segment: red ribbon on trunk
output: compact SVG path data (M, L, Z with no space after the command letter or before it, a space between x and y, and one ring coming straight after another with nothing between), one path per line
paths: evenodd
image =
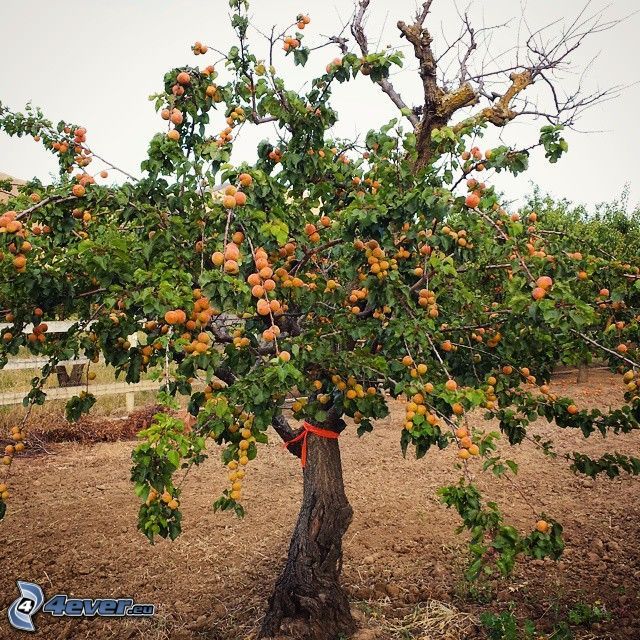
M305 421L301 432L294 438L288 441L284 442L284 447L287 448L291 445L298 442L302 441L301 460L301 464L303 468L306 466L307 452L307 440L309 433L328 439L339 439L339 433L317 427Z

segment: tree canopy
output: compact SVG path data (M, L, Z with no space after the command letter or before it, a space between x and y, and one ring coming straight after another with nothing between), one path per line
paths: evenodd
M0 106L0 130L11 136L32 136L60 159L60 179L51 184L30 181L0 209L0 310L9 326L1 331L0 367L22 349L49 359L25 400L25 409L45 401L44 383L58 362L84 353L96 363L100 356L130 383L154 369L163 382L161 397L171 407L176 396L186 396L193 429L170 412L159 414L133 453L132 478L141 501L139 527L146 536L176 537L181 531L180 484L189 469L206 459L209 441L222 445L222 460L229 473L229 487L213 506L242 515L242 491L270 426L286 442L301 434L283 407L290 397L294 419L337 433L352 425L365 438L397 397L406 402L406 421L398 426L399 447L416 455L448 455L460 472L460 483L441 489L441 500L458 511L472 538L469 576L493 568L508 574L517 554L557 557L563 549L562 528L550 514L532 514L532 532L522 534L504 521L497 505L484 501L472 479L481 470L500 475L517 473L517 461L498 456L495 443L502 435L513 445L534 438L543 454L553 454L552 445L527 432L531 421L542 418L585 435L627 432L639 426L638 366L640 258L628 242L605 247L603 234L548 207L514 209L485 176L504 171L524 173L536 146L554 163L569 149L561 122L546 123L531 147L480 149L483 131L528 114L515 108L514 99L550 69L540 62L513 69L503 89L466 117L456 120L457 111L488 99L466 75L454 89L443 89L434 78L435 60L425 22L431 2L411 25L398 23L419 61L426 103L419 109L406 106L389 81L390 70L404 63L397 49L371 52L361 24L368 2L361 2L351 25L357 54L338 36L330 41L344 50L303 93L287 87L275 67L275 44L299 67L315 52L306 43L310 20L303 14L260 54L250 44L248 2L231 0L231 21L239 41L218 64L170 69L154 101L163 129L150 142L142 178L108 185L106 172L119 170L90 149L90 132L73 123L51 123L39 109L29 106L22 113ZM627 387L627 405L604 413L551 394L547 383L555 365L580 362L592 356L605 359ZM331 95L347 82L374 82L398 105L398 117L356 140L333 139L330 131L340 115L331 107ZM587 475L640 471L640 460L619 452L595 461L575 451L568 463ZM245 127L265 125L274 132L259 144L256 163L231 163L234 139ZM90 389L68 402L68 417L75 419L95 402ZM48 334L46 320L69 318L76 322L67 334ZM9 466L27 435L20 424L13 429L16 443L3 460ZM479 410L487 417L487 429L470 429L465 416ZM306 477L321 450L310 447ZM10 492L4 483L0 511L3 516ZM196 42L193 53L205 55L210 47ZM303 448L299 441L288 449L299 457Z

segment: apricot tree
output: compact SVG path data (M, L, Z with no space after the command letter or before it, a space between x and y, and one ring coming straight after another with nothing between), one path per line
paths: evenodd
M25 399L26 411L45 400L44 383L59 361L83 353L96 363L101 356L131 383L156 370L162 381L161 398L171 407L183 395L196 422L191 429L169 412L158 415L134 451L132 477L140 500L139 529L148 537L175 537L181 532L181 481L189 470L206 459L210 442L220 446L230 485L213 507L243 514L242 494L270 426L302 462L304 493L285 568L277 581L262 627L261 637L275 636L285 622L302 622L308 638L334 638L354 630L347 597L339 583L343 536L353 518L342 480L338 435L351 424L364 436L400 397L406 404L405 422L397 427L403 453L411 447L419 458L436 447L460 470L460 483L441 489L441 500L458 511L471 536L469 576L495 570L508 574L518 554L558 557L563 548L562 527L548 515L532 513L532 532L524 535L506 523L494 502L485 503L472 479L477 472L514 475L518 464L497 454L496 443L502 433L512 445L531 438L547 454L552 446L527 433L529 423L541 417L585 434L627 432L638 427L638 256L620 259L575 246L573 237L544 233L544 216L532 210L509 211L503 196L482 177L493 172L523 173L536 147L553 163L568 149L562 128L602 95L571 94L563 103L554 87L553 74L589 33L602 28L598 17L581 20L542 48L534 34L527 43L528 61L496 69L472 70L473 51L488 45L465 17L459 43L464 46L458 77L443 83L427 20L432 2L426 2L412 24L397 23L418 61L423 103L409 107L390 82L390 70L404 61L399 50L371 51L363 26L369 0L360 0L351 23L352 40L337 35L313 48L306 44L310 18L301 14L279 35L268 35L266 52L249 45L249 8L247 0L229 0L238 44L224 54L198 41L194 55L221 54L221 64L172 69L153 101L166 129L152 138L141 178L110 186L99 183L117 168L92 151L86 128L63 122L55 125L30 106L22 114L0 106L0 129L11 136L32 136L59 157L60 180L48 186L32 180L4 205L1 217L0 308L10 328L2 330L1 365L23 348L49 359ZM628 405L605 414L551 394L547 382L555 364L572 361L576 351L598 354L624 375ZM329 101L337 86L362 77L380 87L398 109L398 117L359 140L333 140L329 132L339 117ZM275 67L276 46L303 69L313 50L335 45L342 51L303 92L289 89ZM481 151L477 143L486 129L530 116L547 118L537 140L518 149L501 146ZM581 473L639 473L640 460L617 452L595 461L576 451L568 461ZM267 123L275 127L276 136L259 144L256 162L231 162L234 137L245 127ZM522 98L535 85L554 88L553 112L533 107ZM26 420L13 428L3 461L9 468L27 441ZM68 418L75 419L95 402L89 388L67 404ZM49 335L46 321L64 318L77 320L67 335ZM487 429L471 428L466 417L475 410L488 418ZM10 501L10 479L1 483L0 517ZM293 424L283 407L292 399Z

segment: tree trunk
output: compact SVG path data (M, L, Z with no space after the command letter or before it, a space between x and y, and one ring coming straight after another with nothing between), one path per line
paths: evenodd
M588 363L584 362L579 363L578 367L577 382L579 384L588 382Z
M335 640L339 637L350 635L355 629L355 623L351 615L348 598L339 581L342 563L342 539L352 519L352 509L345 495L338 440L323 438L310 433L307 437L307 458L303 476L303 500L290 545L286 565L275 586L259 637L266 638L276 636L281 629L300 639L309 640ZM324 424L318 426L338 431L338 429Z

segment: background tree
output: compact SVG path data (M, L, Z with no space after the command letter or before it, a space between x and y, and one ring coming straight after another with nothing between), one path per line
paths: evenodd
M49 359L25 400L26 408L44 401L43 384L58 362L83 352L96 362L100 355L131 383L152 368L163 378L163 402L176 407L173 397L184 394L196 422L192 429L168 412L159 414L134 451L132 478L141 501L138 527L147 536L177 537L181 530L180 485L192 466L205 460L208 441L221 445L230 485L213 507L242 514L242 487L271 425L303 466L304 494L287 561L270 601L260 635L273 637L284 625L309 638L334 638L355 629L347 598L339 583L343 536L353 516L343 485L338 438L350 418L361 435L371 431L393 398L406 398L406 422L398 427L403 453L411 446L419 458L436 445L460 470L460 483L441 489L441 500L458 511L471 536L469 577L493 570L508 574L518 554L558 557L563 547L561 525L543 514L532 514L532 532L525 536L506 523L494 502L484 503L472 479L480 468L500 475L517 473L517 464L496 454L497 431L468 428L467 413L481 409L513 445L529 437L526 426L539 416L588 435L637 429L640 412L637 390L638 256L613 257L578 247L569 235L544 233L544 215L532 210L508 212L503 197L481 179L489 171L523 172L535 146L553 163L568 149L561 128L606 92L585 97L579 90L562 101L553 77L588 34L610 26L598 16L581 17L554 39L533 33L514 62L501 68L472 71L473 52L489 45L463 16L460 38L437 56L427 21L432 2L425 2L413 23L397 23L418 59L424 104L408 107L389 81L390 68L403 64L398 50L371 51L364 29L368 0L358 3L351 24L352 39L336 35L314 48L337 45L342 51L304 93L288 89L273 65L276 46L303 68L313 48L305 45L309 16L300 15L278 35L274 29L262 54L249 47L249 5L245 0L229 0L239 44L224 54L198 41L192 48L195 55L220 54L221 76L213 65L172 69L154 100L167 129L151 140L142 178L116 186L100 186L108 171L88 171L101 163L118 170L91 150L84 127L49 121L31 106L20 114L2 106L0 128L9 135L32 135L60 157L60 181L49 186L33 181L5 206L0 221L2 244L0 306L10 327L2 334L1 364L24 347ZM569 399L555 397L545 385L555 364L573 361L575 351L597 353L623 372L629 405L606 414L582 409ZM329 132L339 117L328 102L336 86L363 76L377 84L399 109L399 118L366 135L365 141L332 139ZM476 142L488 126L502 126L527 115L548 119L536 142L514 149L503 146L481 151ZM275 124L276 138L261 142L254 165L229 162L234 138L245 125ZM589 474L639 472L640 460L619 453L594 461L577 452L569 457L575 469ZM16 425L4 461L8 469L28 438L23 425ZM553 112L525 102L533 83L551 92ZM460 57L460 70L454 81L440 78L440 62L446 54ZM90 409L95 399L87 392L68 402L69 419ZM66 336L48 336L46 319L77 319ZM303 425L295 427L282 411L285 397L294 395L293 414ZM1 486L0 516L10 496L8 479ZM137 331L139 345L127 340Z

